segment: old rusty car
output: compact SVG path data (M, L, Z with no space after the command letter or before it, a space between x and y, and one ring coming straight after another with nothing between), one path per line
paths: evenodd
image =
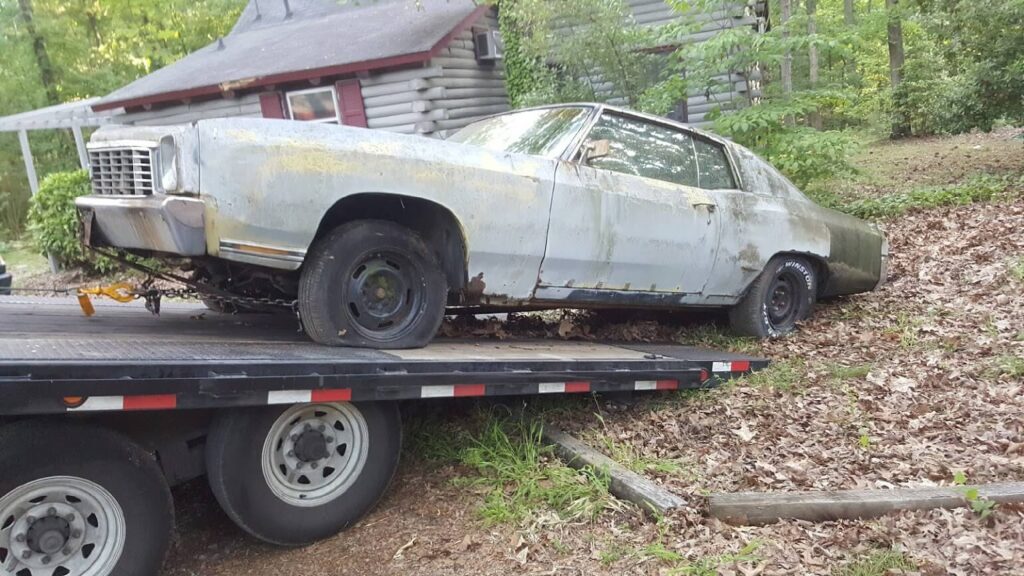
M448 307L657 308L727 307L736 333L764 337L786 333L809 314L817 298L875 290L885 279L888 247L884 234L869 224L814 204L773 167L740 145L669 120L596 103L529 108L483 119L442 140L322 124L256 119L212 119L175 127L108 127L95 132L89 145L94 193L77 199L86 242L160 257L188 259L200 282L225 291L296 299L305 331L322 344L385 348L422 347L434 336Z

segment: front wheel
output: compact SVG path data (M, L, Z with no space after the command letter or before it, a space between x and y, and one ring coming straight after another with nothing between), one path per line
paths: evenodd
M299 310L303 325L312 339L318 343L335 346L352 346L385 349L416 348L425 346L435 335L443 319L447 292L445 276L432 250L415 232L391 222L374 220L349 222L336 228L315 244L304 265L299 288Z
M225 412L215 420L208 435L206 451L208 478L212 489L222 508L237 525L254 536L270 543L288 546L304 545L330 536L352 525L370 510L384 493L397 467L401 444L401 424L397 406L392 403L322 403L284 407L274 406Z
M104 429L47 420L17 422L0 431L0 576L154 576L161 566L173 523L173 508L168 487L154 457L117 433Z
M817 280L813 267L803 258L782 254L772 259L751 286L744 298L730 310L730 320L733 331L740 335L762 338L778 337L792 332L798 322L808 318L813 308L817 292Z

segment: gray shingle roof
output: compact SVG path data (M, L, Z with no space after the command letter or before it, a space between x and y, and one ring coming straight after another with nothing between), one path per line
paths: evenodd
M283 0L255 0L246 7L231 33L226 37L103 97L94 107L101 109L119 105L129 101L153 101L168 100L261 84L262 79L288 81L282 75L332 69L335 73L374 68L369 62L428 52L477 9L474 0L362 0L341 5L329 0L289 0L292 16L285 19ZM259 19L254 5L257 1L259 8Z

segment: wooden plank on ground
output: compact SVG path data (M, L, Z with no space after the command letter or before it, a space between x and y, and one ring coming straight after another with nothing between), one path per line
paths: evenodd
M964 494L971 489L977 489L978 497L1001 503L1024 503L1024 482L1007 482L972 486L894 489L765 493L721 493L711 495L709 499L710 515L733 524L761 525L783 519L797 519L813 521L826 521L840 519L872 518L895 511L924 509L965 507L969 505Z
M556 454L570 466L579 469L588 466L609 474L610 480L609 491L618 498L634 503L646 510L662 516L672 510L686 505L686 501L644 477L631 471L572 436L562 431L545 426L544 431L544 440L554 446Z

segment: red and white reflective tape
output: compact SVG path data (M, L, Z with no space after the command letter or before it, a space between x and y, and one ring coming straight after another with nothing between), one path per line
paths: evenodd
M173 409L177 407L177 397L173 394L165 395L141 395L119 396L94 396L85 398L77 403L72 402L70 398L65 398L68 411L136 411Z
M485 384L457 384L455 385L439 385L425 386L421 387L420 398L443 398L485 396Z
M586 381L570 381L568 382L554 382L540 383L538 386L538 393L542 394L559 393L585 393L590 391L590 382Z
M746 372L750 370L750 361L732 361L730 362L713 362L712 367L712 372L716 373L725 372Z
M267 404L290 404L309 403L332 402L345 402L351 400L351 389L319 389L317 390L291 390L269 391L267 395Z
M670 390L676 390L680 387L678 381L674 380L658 380L654 381L636 381L634 385L634 390L639 391Z

